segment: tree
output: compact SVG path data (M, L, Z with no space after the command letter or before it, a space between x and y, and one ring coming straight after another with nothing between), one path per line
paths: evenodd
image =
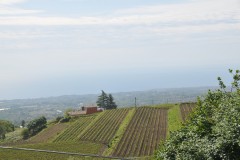
M116 103L114 102L114 98L113 97L110 93L109 96L109 109L116 109L117 107Z
M5 134L6 132L3 126L0 125L0 139L5 139Z
M102 92L100 96L98 96L98 98L97 102L96 102L99 107L107 109L116 109L117 107L116 102L115 104L114 99L112 95L110 93L109 95L102 90Z
M47 122L46 118L43 116L39 118L33 120L28 123L27 127L29 131L29 136L33 136L35 135L43 129L46 128Z
M0 139L5 139L5 134L9 132L13 132L15 128L14 129L14 125L10 122L5 120L0 120Z
M0 120L0 139L5 139L5 134L9 132L13 132L15 128L13 124L11 122L4 120Z
M23 119L21 122L21 125L24 129L25 125L25 121Z
M14 126L11 122L4 120L0 120L0 126L2 126L6 133L9 132L10 132L14 131L15 127Z
M240 104L240 91L239 87L240 77L238 69L233 75L233 70L228 70L233 76L233 81L231 84L231 92L226 91L226 86L220 78L218 78L220 89L213 91L209 91L204 99L198 99L197 107L194 112L180 130L172 133L171 132L170 139L166 141L164 145L159 149L156 155L156 159L164 159L168 160L175 159L210 159L214 160L225 159L229 160L232 159L239 159L240 145Z
M108 103L108 96L102 89L102 92L100 96L98 96L98 98L97 102L96 102L99 107L107 109Z

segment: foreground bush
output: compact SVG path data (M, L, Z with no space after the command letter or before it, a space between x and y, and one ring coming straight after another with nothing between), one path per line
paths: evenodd
M156 154L156 158L159 159L208 159L212 160L219 159L239 159L240 155L240 92L239 85L240 77L238 69L233 75L233 80L232 84L231 92L227 92L225 84L222 82L221 78L218 78L221 90L213 91L209 91L203 100L199 99L196 110L189 119L179 131L172 133L170 138L159 150ZM229 70L231 74L233 70Z
M5 134L9 132L13 132L15 130L14 126L11 122L4 120L0 120L0 140L3 139L5 139Z

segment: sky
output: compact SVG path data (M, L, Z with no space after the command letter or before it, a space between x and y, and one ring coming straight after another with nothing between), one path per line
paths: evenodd
M240 0L234 0L114 0L6 0L0 0L0 99L32 98L64 95L100 93L101 89L107 92L116 92L133 91L163 88L174 88L208 86L218 86L217 77L221 76L228 84L231 77L228 73L228 69L240 69Z

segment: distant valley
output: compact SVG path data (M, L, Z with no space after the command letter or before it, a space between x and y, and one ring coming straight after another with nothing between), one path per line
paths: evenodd
M0 119L3 119L11 121L16 125L20 125L22 120L29 121L37 117L44 115L49 120L61 115L63 115L66 109L76 109L81 106L88 105L95 105L98 95L99 94L91 94L87 95L68 95L56 97L41 98L33 99L24 99L8 100L4 100L0 101ZM202 96L207 93L208 89L216 89L216 87L198 87L194 88L188 88L156 89L144 91L123 92L117 93L112 93L119 108L124 107L129 107L135 105L135 96L137 100L137 106L142 106L149 105L170 103L189 102L194 102L198 96Z

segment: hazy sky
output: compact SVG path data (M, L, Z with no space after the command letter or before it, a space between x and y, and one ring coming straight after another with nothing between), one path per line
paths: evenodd
M41 97L71 94L99 93L102 89L108 92L142 90L158 88L166 88L204 86L217 85L216 76L221 76L228 81L227 68L240 69L240 0L234 0L104 0L0 0L0 99Z

